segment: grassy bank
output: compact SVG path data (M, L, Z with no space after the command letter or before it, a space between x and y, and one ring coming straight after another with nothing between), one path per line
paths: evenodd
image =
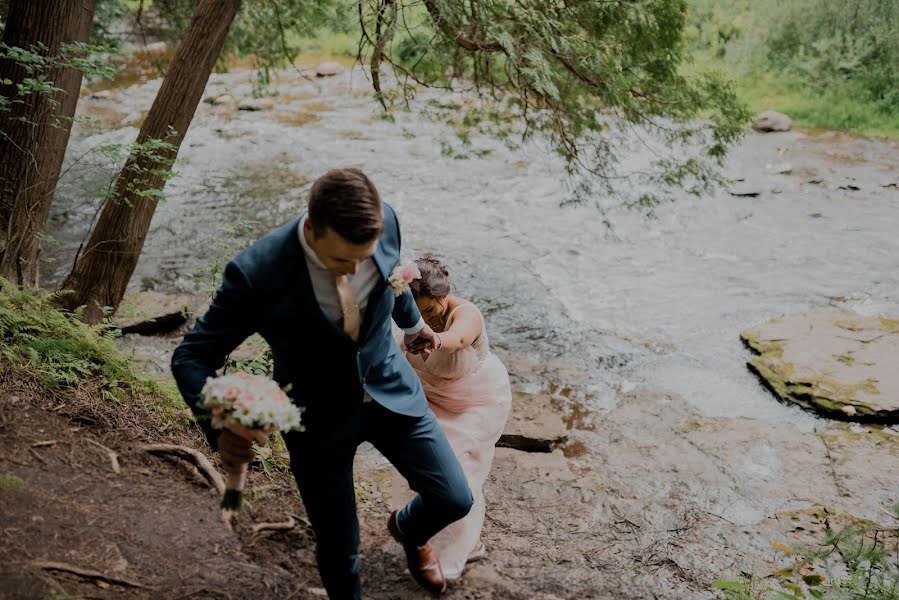
M32 289L22 289L0 277L0 375L14 378L19 384L44 393L66 397L86 394L106 402L111 407L126 407L133 402L140 402L168 423L187 426L186 407L173 383L154 379L140 372L130 357L119 350L115 342L117 330L108 325L88 326L81 322L76 314L61 311L53 306L54 297Z
M691 62L684 68L696 72L719 71L733 81L739 95L753 113L774 110L786 113L799 125L815 128L841 130L863 135L899 139L899 7L888 0L851 1L837 4L828 0L794 0L784 3L774 0L687 0L688 12L687 42ZM292 40L292 44L306 52L355 57L361 32L354 24L344 23L345 30L337 32L323 26L314 36Z
M786 113L799 125L817 128L844 130L858 134L899 139L899 9L899 5L880 0L837 3L820 0L797 0L782 4L771 0L688 0L688 41L692 64L687 67L699 71L718 70L734 81L739 94L753 112L774 110Z

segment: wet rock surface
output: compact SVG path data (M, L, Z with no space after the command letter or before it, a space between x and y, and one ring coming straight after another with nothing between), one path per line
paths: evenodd
M824 414L833 418L890 423L899 423L899 372L896 368L896 359L899 354L899 321L880 316L865 316L849 311L822 311L778 319L743 333L740 338L758 355L747 363L749 367L781 399Z
M515 449L527 452L551 452L567 441L567 431L562 419L553 407L551 398L546 395L535 395L517 392L513 396L512 409L504 431L497 444L498 447Z
M758 185L748 184L744 182L741 182L730 188L729 192L732 196L739 197L757 197L761 195L762 191Z
M774 111L765 111L757 116L753 122L753 127L756 131L763 132L785 132L790 130L792 126L792 121L787 115Z
M570 438L583 442L588 451L578 458L566 458L562 451L536 454L499 447L486 488L487 515L483 537L489 550L487 561L472 564L460 585L452 589L450 597L466 598L465 593L479 593L489 598L531 598L543 593L559 598L712 598L710 583L745 570L766 573L778 569L773 544L812 544L823 537L827 515L843 515L843 524L859 517L890 524L882 509L890 505L899 471L899 432L841 424L819 431L798 432L788 423L773 424L749 418L706 418L677 396L642 389L622 396L619 406L596 412L591 429L569 429ZM356 472L363 481L389 481L390 466L373 448L364 445L357 459ZM366 486L364 510L388 502L389 484ZM388 597L385 590L378 590L373 597ZM379 546L393 556L397 549Z
M169 294L151 291L144 291L131 294L125 297L112 322L121 330L123 335L131 334L152 335L170 332L185 324L194 313L204 305L204 298L187 294Z
M330 61L319 64L315 71L316 76L321 77L329 77L337 75L344 71L344 67L336 62Z

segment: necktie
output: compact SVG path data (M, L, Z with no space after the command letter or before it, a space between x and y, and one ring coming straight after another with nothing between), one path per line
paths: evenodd
M347 275L340 275L335 278L336 289L342 314L342 325L344 330L351 339L358 341L361 323L361 319L359 305L354 291Z

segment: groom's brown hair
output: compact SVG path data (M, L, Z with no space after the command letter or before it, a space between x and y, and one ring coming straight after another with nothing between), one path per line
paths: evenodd
M383 212L381 199L377 190L371 181L361 170L354 168L342 168L329 171L315 181L310 192L308 212L316 238L321 237L329 227L347 241L359 245L366 244L380 236L383 228Z

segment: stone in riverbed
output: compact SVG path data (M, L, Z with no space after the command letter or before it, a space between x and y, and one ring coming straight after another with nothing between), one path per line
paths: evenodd
M740 183L730 188L729 194L736 197L757 197L761 195L762 191L758 186L752 184Z
M767 167L770 172L774 174L791 174L793 170L793 166L788 163L778 163L780 164L770 165Z
M217 95L208 96L204 98L203 102L213 106L224 106L233 108L237 106L237 100L230 94L221 94Z
M344 70L343 66L336 62L323 62L316 69L316 76L321 77L325 77L338 75Z
M198 303L195 297L185 294L165 294L157 292L146 291L127 296L122 302L114 319L114 324L122 330L123 335L130 334L151 335L169 332L183 325Z
M276 98L267 97L269 98L248 99L240 102L237 107L239 111L244 111L253 112L269 110L276 106L277 102Z
M775 320L741 334L742 342L759 355L748 362L749 368L781 399L836 419L872 422L899 423L899 371L896 367L896 358L899 354L899 320L882 317L866 317L850 311L827 310Z
M753 127L756 131L763 132L782 132L791 130L791 120L787 115L773 111L766 111L757 116L753 123Z
M514 392L513 397L512 410L502 436L496 445L500 447L511 448L528 452L549 453L567 441L566 427L560 415L556 413L548 396L527 394L522 392Z

